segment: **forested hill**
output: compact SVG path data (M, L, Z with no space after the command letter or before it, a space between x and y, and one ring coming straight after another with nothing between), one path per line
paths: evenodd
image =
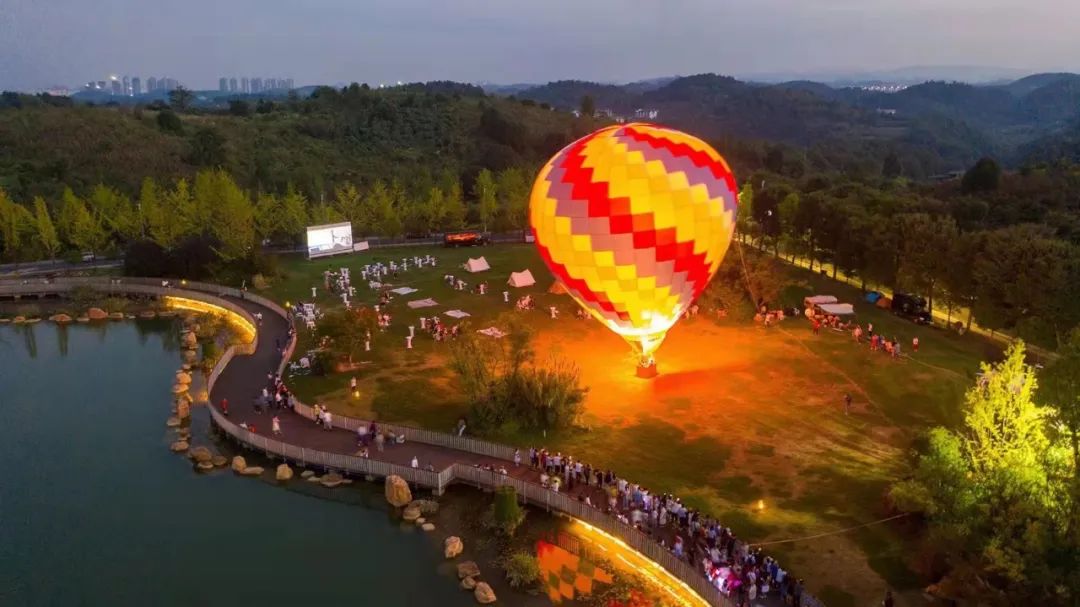
M57 199L65 186L81 192L101 182L130 194L137 193L144 177L164 182L194 175L200 168L223 167L241 186L252 191L282 192L291 186L316 200L344 182L367 186L378 178L422 193L446 171L462 179L467 189L480 169L535 168L566 143L596 127L596 122L527 103L485 96L479 88L453 83L432 83L376 92L356 85L342 90L319 88L307 99L247 102L238 99L219 109L196 109L158 104L147 107L90 107L55 98L5 95L0 111L0 188L25 201L36 195Z
M514 96L544 102L563 109L578 109L584 97L589 96L597 110L634 118L636 110L657 110L658 121L713 137L730 136L784 142L806 147L821 159L815 165L826 164L850 172L866 172L859 158L879 160L889 151L908 157L908 176L917 178L960 169L983 155L994 156L1015 167L1027 162L1026 145L1062 132L1073 121L1080 118L1080 74L1036 74L1005 85L977 86L960 83L928 82L891 94L852 88L835 89L821 83L800 81L771 85L755 84L709 73L677 78L654 87L618 86L576 81L562 81L517 91Z

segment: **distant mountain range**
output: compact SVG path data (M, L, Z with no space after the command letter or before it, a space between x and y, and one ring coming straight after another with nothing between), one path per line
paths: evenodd
M655 121L690 130L709 138L735 137L785 142L802 146L818 146L835 141L859 141L876 148L887 147L935 156L924 161L925 171L962 169L982 155L993 155L1012 165L1022 163L1037 149L1059 149L1057 137L1073 137L1080 120L1080 75L1064 72L1028 75L1017 79L987 84L974 84L933 80L894 88L866 86L843 86L804 79L779 82L745 81L713 74L662 78L626 84L566 80L539 85L485 86L490 94L509 95L569 110L578 109L584 96L591 96L598 111L627 120L655 115ZM989 79L1001 74L1001 69L981 72ZM899 78L917 69L895 71L891 76ZM896 79L880 81L900 84Z

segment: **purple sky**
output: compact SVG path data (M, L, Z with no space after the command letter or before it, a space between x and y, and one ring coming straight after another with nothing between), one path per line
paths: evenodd
M778 72L810 75L917 65L964 65L995 66L1033 71L1080 69L1080 1L1053 0L584 0L290 0L0 0L0 89L31 89L57 84L71 85L115 74L170 75L195 88L215 88L220 75L294 77L297 85L356 81L373 83L442 79L512 83L574 78L622 82L663 75L714 72L743 76Z

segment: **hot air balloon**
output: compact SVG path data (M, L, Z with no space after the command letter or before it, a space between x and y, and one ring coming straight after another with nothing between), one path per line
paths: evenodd
M733 174L724 159L706 143L686 133L650 124L635 123L605 127L562 148L540 171L530 195L530 221L540 254L558 281L583 308L629 343L639 358L638 376L651 377L657 373L653 355L668 331L699 296L720 265L733 235L737 209L737 189Z

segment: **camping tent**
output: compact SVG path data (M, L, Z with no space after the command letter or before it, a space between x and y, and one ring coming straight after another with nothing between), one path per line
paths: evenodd
M871 291L865 294L865 300L869 303L876 303L883 295L879 292L875 291Z
M804 305L807 307L811 307L822 304L830 304L835 303L839 300L835 296L827 295L815 295L804 298Z
M556 280L548 290L548 293L555 294L567 294L568 292L565 286L560 282Z
M879 308L887 310L891 309L892 305L892 300L886 296L882 296L876 301L875 305Z
M527 269L520 272L512 272L507 284L513 287L525 287L535 285L535 280L530 270Z
M464 265L464 269L469 272L473 273L490 270L490 266L484 257L481 257L476 259L469 258Z
M414 309L437 306L439 304L433 299L429 298L425 298L425 299L410 301L406 304L409 308Z
M818 304L817 308L823 313L836 316L845 316L854 314L854 309L851 304L841 303L826 303L822 304Z

